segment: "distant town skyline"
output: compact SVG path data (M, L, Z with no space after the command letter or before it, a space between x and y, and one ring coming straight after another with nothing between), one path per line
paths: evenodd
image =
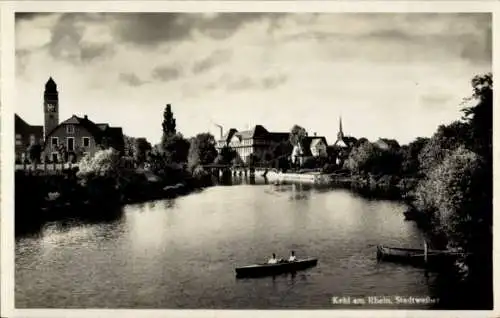
M50 76L58 84L61 122L74 114L121 127L126 135L146 138L154 144L160 141L162 116L166 104L171 104L179 132L188 137L207 130L219 138L220 133L215 124L223 125L225 132L231 128L243 130L260 124L270 131L288 132L295 123L326 138L330 144L335 142L341 115L345 134L369 139L390 138L406 144L418 136L432 136L438 125L449 123L460 118L461 100L471 94L470 80L473 76L492 70L491 13L409 13L365 14L355 13L293 14L247 13L209 14L167 13L144 14L136 13L90 13L44 14L23 13L16 15L16 112L31 125L41 125L43 121L43 88Z

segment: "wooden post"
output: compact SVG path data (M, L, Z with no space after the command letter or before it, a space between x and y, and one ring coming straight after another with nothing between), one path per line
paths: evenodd
M428 259L428 249L427 242L424 238L424 260L427 265Z

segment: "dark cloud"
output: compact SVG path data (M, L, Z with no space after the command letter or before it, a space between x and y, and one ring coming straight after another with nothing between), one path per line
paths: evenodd
M83 34L85 30L86 24L98 21L101 22L105 16L104 14L77 14L71 13L69 14L62 14L53 28L50 41L47 45L50 55L56 59L60 59L68 61L75 64L89 62L97 58L102 57L110 56L114 54L114 47L113 43L104 43L92 42L87 40L83 40Z
M181 71L179 68L167 66L160 66L155 68L154 68L152 72L152 77L155 79L160 80L165 82L170 81L177 79L181 76Z
M114 31L120 40L131 44L156 46L164 42L188 40L192 37L194 30L216 39L225 39L233 35L242 26L248 23L265 20L271 22L271 32L277 26L276 22L286 14L276 13L223 13L212 16L203 14L193 13L120 13L113 16L116 20Z
M139 78L136 74L130 73L122 73L119 75L119 79L122 83L123 82L130 86L135 87L142 86L142 85L147 83L147 81L144 81Z
M193 74L198 74L203 73L208 71L216 66L223 64L229 61L232 56L232 52L229 50L216 50L209 55L205 58L194 63L192 70Z

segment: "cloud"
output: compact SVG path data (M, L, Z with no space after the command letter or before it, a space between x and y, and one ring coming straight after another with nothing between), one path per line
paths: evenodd
M170 81L177 79L181 76L181 71L176 67L164 66L160 66L153 69L152 74L153 79L156 79L165 82Z
M119 79L120 81L125 83L130 86L135 87L142 86L142 85L147 83L147 81L141 80L136 74L130 73L122 73L119 75Z
M226 39L238 31L241 26L250 23L263 20L271 21L271 31L277 26L277 21L286 15L285 14L275 13L221 13L209 14L187 13L120 13L113 16L116 20L114 31L118 38L123 42L145 46L156 46L168 42L175 42L192 39L194 30L214 39Z
M235 79L231 76L226 74L221 80L225 82L225 86L228 91L233 91L253 89L260 90L264 90L273 89L278 87L283 84L287 81L287 77L283 74L266 76L262 78L252 78L248 76L243 76Z
M192 70L193 74L198 74L206 72L215 67L222 64L226 63L230 60L232 56L232 52L229 50L216 50L206 57L194 63Z
M93 39L88 39L84 37L90 25L94 24L95 27L100 27L99 23L103 22L104 15L99 13L95 14L81 14L72 13L68 14L62 14L52 29L51 39L47 46L49 52L54 59L59 59L67 61L74 64L90 62L99 57L108 57L114 55L114 45L112 41L96 41Z

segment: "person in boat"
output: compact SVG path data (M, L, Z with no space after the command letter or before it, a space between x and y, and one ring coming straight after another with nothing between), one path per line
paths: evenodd
M295 262L297 260L295 255L294 251L291 251L291 254L288 260L290 262Z
M275 253L273 253L272 256L273 257L268 260L268 264L276 264L278 263L278 259L276 257Z

